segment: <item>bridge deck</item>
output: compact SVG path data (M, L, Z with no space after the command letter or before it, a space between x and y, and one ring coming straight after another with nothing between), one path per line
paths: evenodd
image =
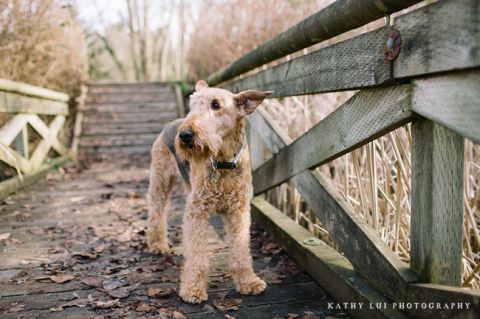
M96 157L89 151L81 162L69 165L49 175L47 179L17 194L8 197L0 206L0 318L186 318L284 318L334 318L347 315L334 310L328 310L327 303L333 300L304 272L262 231L252 227L252 244L255 270L270 284L265 293L258 296L241 296L236 293L226 267L227 250L222 240L221 220L213 217L210 238L212 263L209 284L209 301L200 305L190 305L182 302L177 295L179 273L182 260L179 246L182 209L184 205L184 191L181 185L177 186L169 219L169 233L174 252L166 256L146 253L145 231L147 214L145 195L148 185L149 156L145 153L133 153L131 145L126 145L126 152L105 152Z

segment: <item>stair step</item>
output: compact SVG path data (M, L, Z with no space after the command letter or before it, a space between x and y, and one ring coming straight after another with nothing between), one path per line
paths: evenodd
M119 125L114 125L110 126L100 125L102 126L93 125L85 126L82 131L82 136L108 135L125 134L138 134L143 133L160 134L163 129L164 125L160 124L143 123L134 123L134 125L125 126ZM128 125L129 123L125 123Z
M114 146L129 145L148 144L152 145L158 136L158 134L146 133L139 134L132 134L114 135L92 136L83 136L80 141L80 146Z
M84 110L88 113L89 112L95 113L96 112L120 112L143 111L161 111L165 110L178 112L177 106L176 102L149 102L148 103L144 103L114 104L100 104L90 105Z
M173 91L169 93L141 93L117 94L104 94L88 95L86 102L89 104L122 103L126 103L137 102L135 103L144 102L170 102L175 101L176 97Z
M152 111L144 112L146 111L128 112L89 112L85 114L85 118L87 123L93 121L97 122L102 121L110 122L123 121L136 121L139 119L152 119L152 121L157 119L161 120L171 118L175 118L177 112L173 111L159 111Z
M91 147L80 147L81 152L84 154L93 154L116 153L130 154L135 153L150 153L152 144L146 144L144 145L140 145L118 146L113 146Z
M93 123L102 126L105 124L133 123L143 123L147 122L152 123L166 123L175 119L177 115L173 112L145 112L143 113L138 113L129 117L122 115L124 113L116 113L115 116L102 116L90 115L85 117L83 122L87 124Z
M156 91L163 91L172 90L171 86L167 84L163 83L148 83L136 84L126 83L124 84L97 84L89 85L88 94L101 94L105 93L105 94L121 92L140 93Z

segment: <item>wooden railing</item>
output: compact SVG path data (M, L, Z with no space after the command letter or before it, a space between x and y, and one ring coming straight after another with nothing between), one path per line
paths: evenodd
M58 134L62 130L68 111L69 96L63 93L21 83L0 79L0 113L12 115L8 120L0 124L0 160L18 171L18 176L7 180L0 183L0 198L1 198L46 174L52 166L59 165L68 159L69 150L58 138ZM28 129L27 125L31 126L40 139L35 149L31 150L32 146L29 142ZM53 116L53 120L49 124L45 123L41 116ZM58 156L51 158L47 157L52 148Z
M260 196L254 198L252 205L255 220L269 230L285 245L288 252L338 300L346 302L364 302L363 309L346 309L356 316L366 318L412 316L416 318L480 318L480 293L461 288L462 248L464 137L480 143L480 7L477 0L442 0L396 17L391 24L249 75L245 73L274 60L407 7L419 1L360 1L338 0L333 4L265 43L209 78L209 85L218 85L235 92L251 88L274 91L274 98L346 90L361 90L350 99L298 139L292 142L263 109L249 116L249 142L252 155L254 192L259 195L288 180L292 182L339 247L342 254L325 245L312 246L305 240L312 236ZM401 261L362 218L314 168L329 162L409 122L412 122L413 148L412 152L411 265ZM444 302L463 302L463 309L445 309ZM265 145L274 156L263 163L261 156Z

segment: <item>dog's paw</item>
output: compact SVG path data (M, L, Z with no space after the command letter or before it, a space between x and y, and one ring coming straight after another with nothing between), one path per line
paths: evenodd
M249 295L257 295L261 293L266 289L267 285L263 280L258 277L255 277L254 279L248 282L244 282L238 283L237 282L236 289L240 294Z
M159 241L151 242L149 240L148 245L148 250L150 253L159 254L167 254L171 251L170 250L168 242L157 242Z
M206 289L196 288L191 287L189 288L185 288L181 287L180 290L179 294L183 301L193 304L199 304L208 299L208 295L207 294Z

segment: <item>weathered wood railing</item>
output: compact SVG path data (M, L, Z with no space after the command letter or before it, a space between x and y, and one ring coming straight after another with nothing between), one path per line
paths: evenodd
M348 309L351 313L364 318L413 316L417 318L429 317L452 318L480 318L480 293L460 288L462 265L463 179L464 137L480 143L480 7L477 0L443 0L396 17L393 24L332 45L250 75L237 77L259 66L407 7L419 1L361 1L340 0L262 45L208 79L209 85L219 85L233 91L255 88L274 91L274 97L279 97L359 89L357 94L298 139L292 142L262 109L249 117L249 140L254 166L254 193L258 195L290 179L343 253L341 254L325 245L311 246L304 243L311 235L259 196L252 203L254 218L282 241L289 252L338 300L348 302L363 302L363 309ZM404 263L387 247L373 230L320 175L313 169L355 149L409 122L412 122L413 145L412 158L411 264ZM258 144L260 139L275 156L261 164L262 146ZM444 302L463 302L463 309L445 309ZM397 44L401 46L400 53L394 51Z
M57 136L62 129L68 112L68 106L69 96L63 93L21 83L0 79L0 113L12 115L8 120L0 124L0 160L18 171L18 176L7 180L0 183L0 198L1 198L46 174L51 167L59 165L68 159L69 149L60 142ZM29 141L27 124L32 127L41 139L31 153L32 146ZM47 125L39 115L54 116L53 120ZM57 153L57 157L49 158L48 154L52 148ZM13 149L10 144L16 145Z

